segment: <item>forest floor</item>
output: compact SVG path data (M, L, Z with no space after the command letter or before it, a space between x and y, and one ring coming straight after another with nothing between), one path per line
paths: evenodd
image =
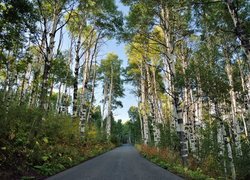
M179 180L183 179L173 174L143 158L133 146L126 144L106 153L72 168L58 174L47 179L50 180L69 180L67 179L76 180L80 180L84 179L89 180L118 180L116 179L125 180L132 180L136 179L141 180L139 179L148 180L161 180L166 179Z

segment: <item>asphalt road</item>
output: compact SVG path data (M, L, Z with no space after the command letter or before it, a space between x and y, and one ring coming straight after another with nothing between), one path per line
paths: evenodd
M48 178L48 180L169 180L180 180L183 179L150 162L144 158L140 156L134 147L130 145L124 145L115 149L83 163L60 173L54 176Z

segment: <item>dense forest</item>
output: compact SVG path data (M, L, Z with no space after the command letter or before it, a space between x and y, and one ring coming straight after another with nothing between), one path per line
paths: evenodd
M123 5L130 9L126 16L119 10L115 0L0 0L0 175L1 179L42 179L111 149L122 143L134 143L142 155L159 165L190 179L246 179L250 178L250 63L250 4L248 0L120 0ZM133 93L137 99L138 107L131 106L128 112L130 119L125 123L114 118L114 110L123 107L121 98L125 96L125 89L128 84L133 86ZM99 55L106 41L113 39L126 44L127 64L125 68L118 54L108 53L99 61ZM102 91L102 102L96 102L96 91Z

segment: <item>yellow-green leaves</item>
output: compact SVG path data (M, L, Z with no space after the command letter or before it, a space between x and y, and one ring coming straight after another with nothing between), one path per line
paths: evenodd
M90 7L94 7L96 5L96 1L91 0L87 0L87 5Z
M7 147L3 146L5 147L1 147L1 150L7 150Z
M45 161L47 161L49 158L49 156L42 156L42 160Z
M43 140L44 143L47 144L49 143L48 137L44 137Z

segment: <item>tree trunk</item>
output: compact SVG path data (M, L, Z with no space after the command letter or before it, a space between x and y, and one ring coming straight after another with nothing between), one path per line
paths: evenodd
M150 141L150 135L148 121L147 111L146 102L146 90L145 92L146 85L146 81L145 83L146 76L144 75L145 71L144 73L143 62L141 65L140 71L141 69L141 83L140 81L141 85L141 114L142 114L144 135L143 134L144 140L143 138L144 144L148 144Z
M151 110L150 110L152 118L153 134L155 146L157 146L159 144L160 138L160 131L158 121L156 106L157 106L156 103L154 93L154 85L152 81L150 69L148 65L146 63L145 65L147 77L147 81L148 85L147 87L148 91L148 98Z
M153 95L154 111L155 113L157 129L155 130L157 130L156 135L157 145L160 142L161 138L160 123L161 125L163 120L162 113L162 107L160 105L161 102L159 100L157 91L156 74L156 70L154 67L152 70L152 79Z
M161 16L161 26L163 31L166 50L165 51L165 62L168 66L170 75L171 87L171 92L173 100L173 117L174 115L173 121L176 127L177 134L179 135L180 145L180 153L182 160L183 165L186 166L188 163L188 145L187 140L185 136L185 132L182 115L182 110L180 106L181 102L179 97L180 93L174 85L174 79L176 75L175 68L175 55L173 51L173 45L171 39L171 28L169 23L170 17L169 18L170 13L168 8L166 4L162 0L162 5L160 14Z
M111 76L109 88L109 93L108 108L108 115L106 125L106 129L107 137L109 138L111 134L111 124L112 108L112 100L113 84L113 66L111 63Z
M87 87L88 82L89 70L90 53L90 50L88 50L86 51L85 64L83 70L83 78L82 87L80 103L80 124L81 130L80 130L82 135L86 134L85 133L86 126L87 110L87 105L85 103L85 91Z
M138 112L140 123L140 129L141 135L141 139L144 143L144 127L141 111L142 111L141 108L140 104L142 104L140 99L139 101L138 99Z
M174 116L175 117L177 122L176 125L176 129L178 136L179 134L180 148L180 153L182 160L182 162L183 166L187 166L188 162L187 160L188 154L188 147L187 138L185 132L183 118L183 111L180 106L181 104L179 100L178 93L175 92L174 95L174 105L175 109Z
M234 163L233 158L232 152L232 148L230 142L229 137L225 129L223 117L222 118L221 112L219 108L219 106L217 102L214 103L215 107L215 111L216 117L219 121L218 122L219 129L218 130L218 141L220 145L220 153L223 154L224 150L224 144L227 148L227 153L229 161L229 164L231 172L232 179L234 180L236 179L236 175ZM225 163L224 161L224 165L225 167ZM225 169L225 173L227 173L226 171Z
M20 92L19 105L22 105L23 104L24 94L25 89L26 77L25 78L26 73L25 73L22 78L21 88Z
M103 95L104 99L103 100L102 115L101 128L102 130L104 126L103 124L105 117L106 119L105 114L106 104L107 100L108 90L108 84L107 79L105 80L104 78L104 81L105 85L104 83Z
M61 110L62 106L62 102L61 91L62 83L60 82L59 86L59 90L57 98L56 108L59 114L60 114L62 109Z
M225 0L229 12L233 21L235 27L235 31L236 35L240 40L241 42L241 46L244 51L246 56L247 56L249 66L250 64L250 37L248 37L246 26L243 21L239 19L239 16L237 6L235 5L236 1L234 0Z
M217 132L217 140L219 147L219 153L220 159L223 159L223 164L225 176L227 176L227 169L225 155L225 147L224 136L225 132L224 123L221 118L218 117L219 115L218 107L216 106L215 105L216 112L215 112L218 119L219 120L217 124L218 127Z
M53 78L54 78L53 76L51 82L50 87L50 91L48 92L50 92L49 96L49 100L51 101L53 94L54 86L54 82ZM48 110L52 110L53 108L53 103L49 103L48 106Z
M231 110L232 124L232 128L235 140L236 150L236 154L241 156L242 154L240 138L240 128L239 123L236 116L237 110L236 98L235 93L233 88L234 84L233 86L232 68L230 62L230 61L227 56L226 59L226 72L228 77L229 83L229 87L230 87L229 91L231 103Z
M76 49L75 56L75 64L74 75L73 92L73 117L75 118L77 117L78 105L78 84L79 68L80 59L79 55L81 44L81 33L79 33Z
M11 102L12 98L13 90L12 88L15 80L13 77L11 72L9 72L8 77L8 81L6 87L5 99L4 104L5 102L5 120L7 121L8 119L9 109Z
M42 79L42 83L40 99L41 99L40 103L40 107L45 110L46 109L48 108L47 100L48 88L48 81L50 73L52 58L53 60L55 41L55 39L57 28L59 21L59 13L57 8L55 6L54 11L52 23L52 29L50 33L49 34L50 38L48 47L46 47L45 52L44 58L45 58L44 70ZM46 33L45 36L47 36ZM44 28L46 28L45 26Z
M96 66L95 65L94 70L94 76L92 82L92 86L91 95L90 104L88 110L86 121L88 124L90 116L91 115L91 111L93 106L95 94L95 88L96 74L96 68L95 70Z
M31 68L31 63L28 63L26 71L23 77L21 88L20 97L19 102L21 106L24 102L24 97L27 93L28 85L29 87L29 82L31 75L31 70L32 66Z
M87 119L86 120L88 124L90 116L94 101L95 97L95 89L96 77L97 71L96 73L97 68L96 63L97 54L95 54L94 61L93 75L92 84L91 97L90 104L87 116Z
M10 79L11 75L10 77L11 71L10 72L11 67L9 66L11 66L10 62L6 62L6 76L4 84L4 89L3 87L4 92L3 90L4 93L2 101L4 102L6 100L7 96L8 89L9 87ZM8 59L10 55L10 51L8 51L7 55L7 59Z
M250 101L249 96L250 94L249 89L246 84L245 81L245 77L243 73L242 66L240 61L238 61L239 71L240 69L241 84L243 92L244 103L242 108L241 109L241 115L244 127L245 134L248 139L248 130L249 130L247 125L246 122L247 121L249 121L249 118L248 118L250 114ZM250 80L250 78L246 79L249 80Z

